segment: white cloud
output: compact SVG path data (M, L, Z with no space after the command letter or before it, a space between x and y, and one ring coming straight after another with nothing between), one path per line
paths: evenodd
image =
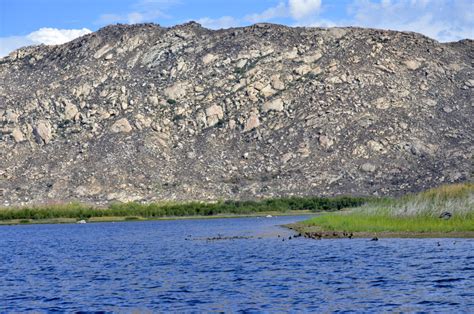
M207 28L214 29L220 29L233 27L240 26L241 24L240 20L230 16L222 16L224 17L217 18L213 18L205 17L197 20L198 23Z
M277 6L273 7L270 8L260 13L256 13L247 15L244 19L249 22L254 23L271 20L272 19L282 17L287 17L288 15L288 7L284 2L280 2Z
M21 47L35 44L29 39L25 36L12 36L8 37L0 37L0 58L5 56L7 55L11 52Z
M138 0L129 7L130 11L122 14L108 13L100 15L99 19L95 21L96 24L101 25L105 25L119 23L134 24L148 22L153 22L160 18L168 19L171 17L163 11L175 5L181 4L181 0Z
M474 38L474 0L396 0L353 0L346 7L346 16L342 18L331 18L331 9L335 5L327 0L287 0L260 13L247 15L244 20L252 23L271 20L270 19L291 17L294 21L293 25L302 26L318 26L323 27L346 26L355 26L417 32L438 40L442 42L454 41L466 38Z
M286 1L280 1L276 6L268 8L262 12L249 14L242 18L237 18L229 16L214 19L206 17L197 21L209 28L224 28L243 25L249 23L269 22L270 21L277 18L291 18L299 24L303 24L307 25L308 20L317 16L321 8L321 0L290 0Z
M474 37L474 3L470 0L459 0L455 1L447 0L404 0L396 1L384 0L381 2L370 0L354 0L350 6L348 12L350 16L348 20L339 24L366 27L418 32L443 42L457 40Z
M50 45L56 45L65 43L74 39L92 32L88 28L76 29L68 29L46 28L40 28L40 29L29 34L25 36L20 36L0 37L0 57L7 55L11 52L23 46L43 44Z
M146 16L144 16L144 14L137 12L132 12L127 15L128 21L131 25L132 24L140 23L146 20Z
M29 34L26 37L30 40L35 43L40 43L48 45L55 45L62 44L84 35L91 33L91 30L86 28L78 29L68 29L46 28L40 28L40 29Z
M289 0L288 4L290 13L292 17L296 20L301 20L313 16L318 13L321 7L321 0Z
M286 2L283 1L279 2L277 6L269 8L264 11L260 13L256 13L247 15L244 19L245 20L252 23L262 22L277 18L285 18L290 17L296 21L299 22L309 18L313 18L318 15L321 8L321 0L290 0Z
M168 18L168 16L159 10L154 10L150 11L142 12L135 11L137 12L131 12L123 15L115 14L104 14L100 16L96 23L102 25L112 24L116 23L137 24L135 23L151 22L159 18Z
M127 19L127 17L126 16L122 16L117 14L112 14L108 13L106 14L102 14L97 21L95 21L96 24L105 25L117 23L126 21Z
M327 28L340 26L334 21L326 19L324 19L316 18L318 19L315 19L310 22L305 23L302 25L296 24L296 26L303 26L316 27L320 27Z

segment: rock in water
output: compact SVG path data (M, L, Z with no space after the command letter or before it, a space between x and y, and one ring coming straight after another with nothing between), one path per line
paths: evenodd
M182 200L254 199L264 197L315 195L396 195L417 191L441 184L468 180L472 168L473 126L472 39L443 44L419 34L359 28L297 28L268 24L215 31L203 28L196 22L166 28L151 24L109 26L62 45L24 47L0 59L0 204L44 203L50 200L66 202L74 200L90 202Z

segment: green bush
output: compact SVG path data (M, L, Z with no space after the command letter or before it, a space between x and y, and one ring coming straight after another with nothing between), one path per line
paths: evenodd
M359 206L367 202L368 198L352 197L339 197L331 198L309 197L291 197L289 198L280 198L257 200L231 201L220 201L215 203L193 202L174 202L152 203L145 204L136 202L124 203L115 203L106 208L99 208L78 203L74 203L36 207L12 208L8 208L0 209L0 220L23 219L39 220L43 219L60 218L65 218L88 219L94 217L118 217L155 218L169 216L191 216L198 215L207 216L219 214L246 214L271 211L280 211L305 210L319 211L324 210L339 210L343 208Z

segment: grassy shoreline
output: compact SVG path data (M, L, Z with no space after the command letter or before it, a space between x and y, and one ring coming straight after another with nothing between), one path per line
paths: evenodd
M223 201L211 203L199 202L187 202L183 203L173 202L151 203L146 204L138 203L127 203L113 204L106 208L102 208L76 203L17 208L0 208L0 224L24 224L49 222L54 223L70 223L84 220L88 222L101 221L131 221L188 218L219 218L242 217L256 215L300 214L302 211L315 212L340 210L348 207L359 206L367 201L367 198L355 197L340 197L330 198L308 197L293 197L289 198L266 199L257 201Z
M273 217L281 216L306 215L314 215L315 211L305 210L295 210L290 212L271 211L245 214L219 214L208 216L199 215L187 216L168 216L152 218L148 218L132 216L118 216L94 217L87 219L87 223L120 222L120 223L129 222L161 221L178 220L226 219L257 217L261 217L263 218L270 214ZM14 220L0 220L0 226L5 225L19 225L42 224L75 224L79 221L74 218L53 218L49 219L29 220L12 219Z
M342 238L363 237L367 238L392 237L474 237L474 184L470 183L447 185L416 194L409 195L396 199L376 200L351 210L325 214L300 223L289 225L288 227L308 237L317 239L326 238Z

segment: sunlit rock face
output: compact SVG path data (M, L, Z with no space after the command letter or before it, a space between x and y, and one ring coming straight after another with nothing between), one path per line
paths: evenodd
M194 22L169 28L151 24L109 26L63 45L21 48L0 61L0 205L76 200L101 203L117 201L150 201L166 199L239 199L299 195L396 195L446 183L468 180L472 170L473 100L472 40L443 44L419 34L356 28L296 28L267 24L216 31L207 30Z

